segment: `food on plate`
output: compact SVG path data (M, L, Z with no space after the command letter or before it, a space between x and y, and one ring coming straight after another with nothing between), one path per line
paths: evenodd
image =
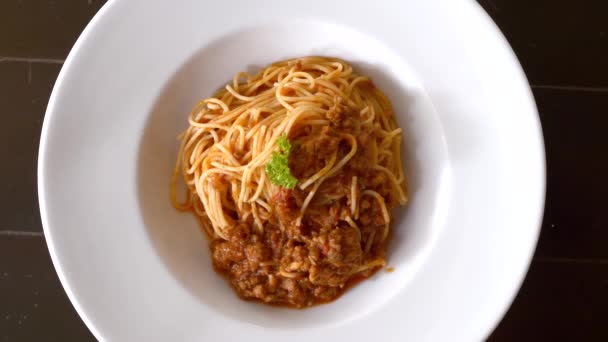
M356 73L351 65L337 58L321 57L304 57L275 63L252 75L242 72L235 75L231 82L213 96L199 102L188 117L189 126L179 137L181 144L171 184L171 200L176 209L194 212L209 239L213 264L217 271L225 276L240 297L268 303L300 308L331 301L338 297L351 285L370 276L386 265L386 244L390 235L391 209L408 201L405 176L400 156L402 130L397 126L390 101L367 77ZM178 182L183 178L188 192L184 200L178 199Z

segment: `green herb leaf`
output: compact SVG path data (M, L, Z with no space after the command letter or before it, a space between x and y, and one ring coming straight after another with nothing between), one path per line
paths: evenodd
M265 166L265 170L271 182L288 189L293 189L299 180L291 174L288 163L289 156L291 149L291 145L285 133L277 139L277 145L279 148L280 152L273 152L269 161Z
M287 137L286 133L283 133L277 140L277 144L283 153L287 154L288 157L291 150L291 145Z

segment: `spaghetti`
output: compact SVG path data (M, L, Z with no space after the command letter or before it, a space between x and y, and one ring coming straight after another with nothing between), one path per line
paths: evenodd
M212 97L199 101L189 116L189 126L179 137L181 144L171 184L171 201L178 210L195 212L208 236L215 269L226 277L242 298L296 307L304 307L335 299L356 279L366 278L385 265L386 242L389 235L390 208L407 203L406 182L400 157L401 129L397 127L390 101L367 77L356 74L351 65L339 59L322 57L305 57L272 64L253 76L243 72L236 74L230 83ZM187 188L187 197L181 202L177 197L177 185L181 173Z

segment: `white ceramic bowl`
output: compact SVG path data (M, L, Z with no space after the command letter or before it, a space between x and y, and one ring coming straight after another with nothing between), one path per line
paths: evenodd
M475 2L466 0L434 1L296 1L169 1L126 0L107 3L79 38L60 74L49 103L42 134L39 163L39 191L42 220L52 259L62 282L77 311L98 339L112 341L222 341L247 337L249 341L471 341L484 339L508 308L527 270L537 239L543 206L545 179L543 141L533 98L518 62L496 27ZM336 302L303 310L291 310L241 301L212 269L207 244L191 214L179 214L169 205L168 185L177 150L176 136L186 125L187 114L198 100L208 96L239 70L253 70L276 60L307 55L330 55L346 59L383 89L393 102L400 126L405 130L404 159L411 188L410 207L396 212L388 258L394 273L381 272L349 291Z

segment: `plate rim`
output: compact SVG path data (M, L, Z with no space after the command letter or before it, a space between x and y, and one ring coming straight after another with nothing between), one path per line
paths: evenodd
M108 0L97 12L87 24L76 40L62 66L51 92L46 109L43 121L40 138L38 155L37 170L37 187L39 207L44 238L48 249L51 260L62 287L75 310L86 326L98 341L105 341L105 339L94 323L86 313L77 299L67 278L61 264L49 226L46 207L45 178L45 166L47 143L50 121L55 110L56 100L59 95L59 91L65 81L65 76L68 72L81 46L97 25L97 24L118 1L116 0Z

